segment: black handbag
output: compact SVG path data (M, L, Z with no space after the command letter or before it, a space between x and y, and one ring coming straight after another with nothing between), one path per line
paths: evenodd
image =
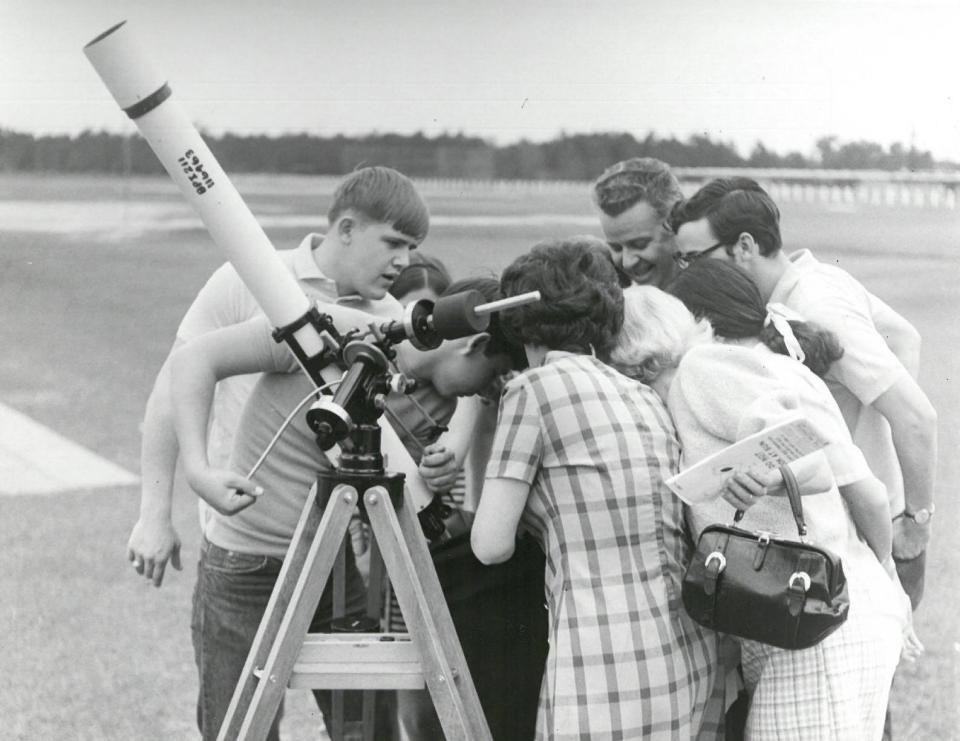
M804 542L806 531L798 483L791 469L784 465L781 470L800 538L799 542L763 532L752 532L735 526L711 525L703 530L682 582L682 598L685 609L693 620L713 630L787 649L803 649L816 645L841 625L847 618L849 607L846 580L839 557L828 550ZM744 514L738 511L734 523Z

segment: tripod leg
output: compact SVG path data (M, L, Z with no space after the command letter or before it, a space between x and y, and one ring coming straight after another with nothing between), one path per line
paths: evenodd
M368 618L381 619L384 589L384 564L375 538L370 538L369 549L369 580L367 598L367 614ZM364 741L375 741L378 729L382 738L387 732L386 728L376 728L377 721L387 722L379 708L384 695L380 691L372 690L363 691L362 710Z
M408 507L402 506L395 511L388 494L382 487L371 487L364 496L367 513L408 628L419 650L424 677L446 737L450 741L490 741L491 735L475 689L431 558L418 523Z
M345 549L352 546L347 542L350 538L346 538L341 544L334 564L332 581L333 603L333 616L342 616L345 611L345 576L346 572L345 565ZM331 695L331 715L329 733L333 741L342 741L345 727L345 698L343 690L332 690Z
M331 494L328 505L321 511L312 492L308 498L267 608L218 736L218 741L232 741L236 739L259 741L266 736L283 696L299 651L322 593L325 587L357 501L357 490L347 485L337 485Z

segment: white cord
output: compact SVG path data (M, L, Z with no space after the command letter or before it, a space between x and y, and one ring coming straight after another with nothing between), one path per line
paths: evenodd
M297 405L284 421L268 444L255 464L245 478L252 478L263 463L283 433L303 406L309 401L326 389L339 385L340 381L337 380L318 387L310 391Z

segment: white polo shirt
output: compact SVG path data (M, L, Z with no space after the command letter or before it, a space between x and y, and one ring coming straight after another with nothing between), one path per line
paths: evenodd
M184 342L211 331L243 322L262 314L260 307L231 264L227 263L216 270L199 293L185 315L177 331L177 339ZM277 251L278 256L290 270L311 301L346 305L372 315L389 319L401 319L403 310L401 304L390 294L379 300L369 300L358 295L338 296L336 283L321 272L314 259L313 250L321 244L324 236L314 233L307 235L296 249ZM259 375L258 373L226 379L218 384L209 427L208 455L211 466L226 467L233 445L233 437L244 405Z
M808 249L789 254L790 265L777 284L769 300L786 305L806 319L835 333L845 353L833 364L824 379L836 399L855 443L862 451L872 471L887 487L892 512L897 515L904 507L903 479L889 424L884 416L871 406L876 399L909 373L886 343L875 322L878 311L890 309L866 290L864 286L842 269L816 260Z

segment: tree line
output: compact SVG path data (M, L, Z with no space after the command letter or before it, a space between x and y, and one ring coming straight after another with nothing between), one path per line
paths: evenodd
M650 133L640 140L628 133L565 134L546 142L521 141L499 146L481 138L463 135L385 134L321 137L304 133L275 136L226 134L204 138L227 172L288 173L318 175L338 175L365 164L388 165L415 177L545 180L591 180L612 163L634 156L652 156L679 167L735 167L910 171L958 168L953 162L937 162L929 152L895 143L887 147L868 141L841 142L835 137L821 137L810 155L793 152L781 155L758 142L747 157L741 156L734 145L697 134L683 141L673 137L662 138ZM52 135L40 136L0 129L0 172L80 172L126 174L161 174L162 167L139 134L125 135L87 130L77 135Z

